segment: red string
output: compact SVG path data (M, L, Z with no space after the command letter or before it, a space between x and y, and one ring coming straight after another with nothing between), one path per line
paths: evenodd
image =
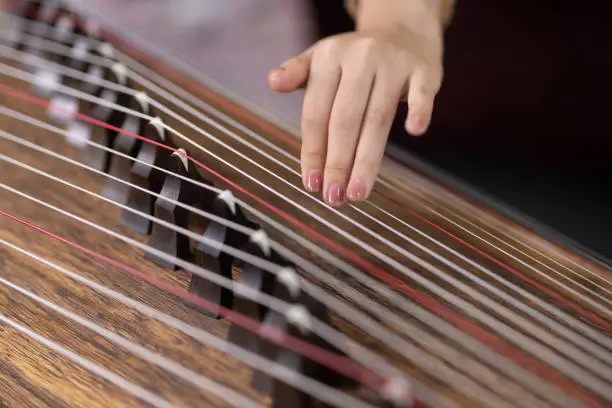
M518 270L464 240L411 209L406 205L393 198L387 194L379 192L380 195L414 216L430 225L446 235L491 261L511 273L527 282L537 289L548 295L567 307L572 309L584 318L597 324L608 331L612 331L612 323L605 320L595 313L584 309L582 306L568 299L564 298L561 294L550 289L532 278L525 275ZM300 148L300 143L293 138L288 137L282 132L275 132L276 137L282 135L281 139L293 147Z
M561 294L550 289L544 285L514 268L499 260L442 227L434 223L410 208L391 197L386 196L386 198L407 212L445 234L489 260L518 277L529 283L537 289L551 297L567 307L572 309L582 317L598 325L608 331L612 331L612 324L593 312L586 310L576 303L569 299L564 298Z
M485 330L473 322L466 319L428 295L410 287L407 283L377 267L350 250L314 230L303 223L262 199L191 157L173 148L90 117L77 112L73 112L57 107L53 107L72 115L79 119L123 134L180 154L187 159L209 173L220 179L294 225L298 227L308 234L349 259L383 281L402 293L410 297L448 321L467 332L480 341L488 345L499 353L512 359L520 365L529 369L541 377L557 385L571 393L584 402L595 407L605 407L598 398L555 370ZM4 84L0 84L0 90L6 94L48 108L52 105L45 100L15 89Z
M422 220L463 245L488 259L509 272L529 283L537 289L555 299L562 304L578 313L582 317L587 319L604 328L608 331L612 331L612 323L608 322L595 313L590 311L585 310L582 306L568 299L564 298L561 294L550 289L531 278L525 275L516 269L492 256L436 224L384 193L380 193L381 195L412 215ZM296 139L289 136L285 133L272 126L264 126L267 122L256 120L259 126L271 132L294 148L299 148L300 144ZM224 178L208 169L206 170L223 179ZM199 164L196 160L189 158L193 162ZM160 144L160 147L167 147ZM75 16L75 21L79 21ZM154 141L149 142L156 144ZM359 262L352 258L353 261ZM335 248L336 252L339 249ZM237 109L230 109L234 111Z
M383 192L378 192L381 196L387 199L412 215L424 221L448 236L470 249L490 260L499 266L531 284L532 285L578 313L583 317L593 321L610 331L612 328L612 324L604 320L598 315L592 312L585 310L579 305L565 298L560 294L549 289L523 274L514 268L481 250L453 234L407 207L406 205L399 202ZM257 118L249 115L244 114L240 116L247 116L247 120L253 122L259 127L266 130L285 142L292 147L299 149L302 145L294 138L289 136L284 132L273 126L264 126L268 123ZM227 109L229 109L237 114L242 112L232 104L222 104ZM216 101L220 104L222 102Z
M219 315L250 331L259 335L274 343L298 353L318 363L356 380L374 389L379 390L386 385L386 380L378 374L374 373L361 365L341 356L323 349L308 342L281 332L275 329L269 328L264 329L261 323L249 317L213 303L153 275L145 273L60 236L0 209L0 214L9 218L52 238L79 250L91 256L126 272L135 278L146 282L157 288L165 291L195 305L211 312L218 310Z

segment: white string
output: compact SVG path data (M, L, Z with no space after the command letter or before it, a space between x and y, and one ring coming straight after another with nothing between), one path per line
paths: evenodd
M24 335L42 344L56 353L68 359L74 363L95 374L103 378L109 382L157 408L177 408L173 404L157 395L133 383L103 367L91 361L86 359L58 344L14 321L0 313L0 322L10 327Z
M555 363L563 369L567 371L568 364L563 364L558 355L552 353L547 349L534 342L526 336L512 329L505 324L497 321L487 314L475 309L472 305L457 296L451 294L443 289L400 264L396 261L383 254L380 254L389 259L388 263L397 265L396 268L424 285L429 287L432 291L445 293L446 297L451 299L463 309L472 316L503 334L512 341L517 343L527 349L534 349L539 351L535 355L546 355L550 364ZM599 392L608 393L597 378L593 377L583 370L574 366L578 371L567 372L567 375L575 377L579 381ZM461 282L457 282L455 286L462 287L466 293L470 293L475 297L483 297L481 294ZM446 280L457 281L457 280L446 275L442 271L436 270L436 274L441 278ZM520 316L514 315L507 309L501 310L512 319L512 317L524 320ZM495 304L496 303L485 298L483 303ZM432 266L427 263L417 258L423 265ZM570 349L570 353L578 351ZM525 320L525 324L531 324ZM593 361L597 365L597 362Z
M475 228L501 243L511 248L515 251L520 253L532 261L533 261L553 272L558 273L555 269L536 258L530 255L499 237L490 233L479 226L459 215L456 215L458 219ZM578 274L572 269L534 247L529 249L531 249L539 256L547 258L551 262L569 272L574 274ZM577 267L587 271L608 284L612 285L612 282L602 275L598 274L569 258L565 258L566 261ZM585 280L590 284L607 293L612 295L612 290L579 274L577 275ZM505 233L502 229L497 229L497 232L519 244L521 243L517 238ZM606 298L607 302L610 303L610 300Z
M198 98L179 87L121 52L118 52L122 59L129 62L135 68L158 81L178 95L204 110L212 113L246 134L293 161L299 163L297 158L268 140L260 136L245 126ZM211 120L206 116L196 111L188 105L144 78L132 71L131 75L136 82L140 83L159 94L163 97L207 123L222 131L232 133L227 129ZM90 62L98 63L105 66L109 65L110 61L100 58L92 56ZM67 48L61 44L51 43L54 52L64 52ZM379 178L378 182L387 187L394 188L391 184ZM368 202L368 204L380 210L385 211L374 203ZM92 39L93 43L99 45L103 43ZM351 208L358 209L357 207L351 205ZM75 39L81 36L74 35Z
M149 220L160 224L168 228L181 233L197 241L203 238L189 231L162 220L160 220L150 215L142 213L122 204L117 203L104 197L73 185L55 177L19 162L17 162L0 154L1 159L54 180L86 193L104 201L114 204L123 209L139 215ZM595 359L563 342L558 339L552 338L544 333L544 337L537 336L542 340L580 364L584 364L585 367L601 375L605 378L612 378L612 370ZM228 253L264 269L272 273L277 274L282 267L271 263L248 254L223 245L211 240L210 245L218 249L223 249ZM540 329L527 320L506 310L502 309L509 318L514 320L518 324L523 326L532 334ZM585 349L593 352L601 358L608 361L612 361L609 354L595 345L589 342L589 344L581 346ZM571 330L559 330L559 328L564 329L562 326L542 315L547 323L555 329L559 331L567 337L573 338ZM509 296L492 285L489 290L494 293L499 291L499 296L503 298Z
M390 333L379 333L371 330L377 330L374 322L364 316L360 323L361 328L374 337L391 339L399 344L396 351L431 373L438 376L441 380L460 389L478 389L479 393L474 398L489 402L496 399L496 394L492 394L467 377L456 372L433 356L425 354L411 344ZM165 260L169 261L173 258L173 262L185 269L194 272L199 269L176 258L168 256L145 245L141 244L98 225L94 224L75 215L0 183L0 187L46 207L106 233L131 245L144 248ZM284 311L291 310L286 307L282 309L282 302L263 294L249 290L248 297L256 299L272 309ZM362 348L354 354L366 353L372 354L368 349ZM211 279L211 281L222 286L221 279ZM506 405L499 400L499 406Z
M238 408L263 408L264 406L251 399L240 394L233 390L197 373L190 370L176 362L146 348L139 344L133 342L124 337L102 327L89 320L82 317L7 280L0 277L0 283L18 292L34 301L39 303L61 315L86 328L109 341L125 349L139 358L157 366L189 383L218 397Z
M429 240L456 257L469 264L505 286L512 289L532 303L536 304L568 325L585 334L592 339L607 348L612 350L612 339L577 318L550 304L538 297L505 279L499 275L485 268L481 265L457 251L438 241L430 237L425 233L385 210L379 209L386 215L418 234ZM569 331L564 336L569 339L568 335L574 338L576 342L580 336L575 337L576 333ZM434 209L424 206L429 210L444 218L442 214L436 213ZM470 231L456 224L454 224L468 232ZM457 214L452 214L460 219L462 217ZM520 307L525 303L519 302ZM556 330L564 330L566 329L560 328ZM453 222L447 219L445 220Z
M275 190L223 159L214 155L206 149L168 126L164 126L168 130L214 157L263 187L267 190L282 198L334 230L341 235L402 273L411 278L435 292L440 293L448 292L382 252L374 248L345 231L341 229ZM440 270L432 265L385 238L351 220L357 226L361 229L369 232L379 240L411 260L452 285L459 288L473 298L513 321L520 321L522 325L530 326L542 336L546 342L550 343L549 337L538 328L527 321L523 318L500 305L495 301ZM99 98L93 97L60 84L57 88L60 92L97 103L141 117L149 119L153 118L125 108L113 103L104 101ZM6 65L6 70L18 72L6 73L12 76L23 77L31 77L30 73L26 74ZM481 320L490 318L479 311L471 314ZM464 270L456 268L461 273L471 275ZM291 185L299 191L311 197L301 189ZM468 309L474 307L466 302ZM564 353L572 354L571 349ZM257 164L258 167L265 168L258 164ZM273 173L266 169L267 173ZM553 347L558 348L553 343ZM290 184L283 179L285 183Z
M253 368L282 381L308 394L316 397L335 406L351 408L352 406L364 408L375 408L370 405L358 400L351 396L320 383L285 367L274 361L268 360L254 353L220 338L202 329L193 326L113 290L66 269L14 245L0 238L0 243L47 266L80 283L120 303L137 311L146 316L159 321L183 333L205 345L232 356L242 361Z
M195 274L216 284L240 294L281 314L287 314L294 309L291 304L257 290L254 290L239 282L235 282L211 271L183 261L180 266ZM309 316L312 331L342 350L349 339L336 330L330 327L313 316ZM0 153L0 159L73 188L115 205L119 204L67 182L12 159ZM353 350L354 358L359 361L359 355L367 355L369 361L382 361L366 349L360 348L360 350ZM399 373L386 363L384 369L377 369L384 376L389 376L390 372ZM130 239L113 232L111 235L128 243L134 245ZM157 256L162 253L147 245L139 244L144 248ZM165 260L178 263L179 258L166 255ZM88 225L104 232L105 228L86 221ZM64 215L69 215L79 221L83 220L65 211ZM390 344L391 347L400 348L402 344ZM188 230L178 229L182 233L187 235ZM272 269L268 271L277 275L277 270ZM171 224L161 224L169 228ZM365 316L356 321L362 322ZM228 247L223 247L223 251L227 251ZM327 330L320 330L323 326ZM144 216L144 212L138 215ZM196 238L199 236L193 234Z
M62 72L66 75L76 78L97 83L116 91L118 91L133 95L137 93L135 90L103 80L67 67L52 63L43 59L46 63L59 67ZM193 112L192 108L190 112L210 124L215 124L217 128L224 131L227 135L251 148L282 167L299 177L299 173L250 143L245 141L239 136L232 133L207 117ZM410 258L410 253L403 248L395 244L357 222L325 204L326 208L330 210L364 231L368 233L401 254ZM441 256L417 243L413 240L357 207L351 206L354 210L406 241L420 248L424 251L440 260ZM155 101L151 101L151 104L171 116L204 135L215 140L218 143L229 149L229 146L221 142L189 121ZM585 301L612 315L612 310L607 310L604 306L597 303L576 291L537 270L535 271L544 276L549 280L568 290ZM521 289L516 285L514 285L491 271L486 270L486 273L506 286L516 291ZM612 304L612 300L608 300L597 293L581 284L570 279L571 282L579 286L610 304ZM452 262L450 266L467 277L472 280L479 280L472 273L459 269ZM147 119L151 117L122 107L117 109L132 115ZM316 199L287 181L267 170L266 171L270 174L301 192L311 198ZM442 247L446 247L429 236L417 230L423 236ZM171 132L186 140L186 138L168 126L164 126ZM539 299L538 303L543 304L549 309L553 308L552 304L547 306L545 300ZM212 154L193 142L188 140L191 144L196 146L210 154ZM97 57L88 62L98 63L101 58ZM540 320L546 319L542 313L534 312L538 314ZM329 223L322 221L320 217L314 217L329 227ZM527 305L521 303L520 307L530 309ZM290 201L288 198L277 193L276 195ZM86 100L82 95L71 95ZM334 224L331 228L338 232L337 228ZM251 160L251 162L262 168L262 166ZM448 265L449 261L445 259L444 262ZM17 53L19 51L9 50L11 52ZM375 207L384 212L383 208ZM227 165L228 163L216 157ZM275 192L269 188L265 188L269 191ZM62 45L60 44L52 43L51 45ZM108 65L109 61L105 61L105 65ZM116 108L116 106L106 105L110 107ZM505 298L510 298L506 293ZM574 323L579 322L574 318ZM483 270L482 265L478 269ZM308 215L313 215L310 211ZM230 148L236 154L237 152ZM238 154L244 158L244 155ZM317 202L322 203L318 199ZM560 312L557 308L556 312ZM67 47L61 46L65 49ZM503 293L499 291L496 293ZM412 226L411 229L415 230ZM298 205L302 209L304 208Z
M171 102L221 131L228 132L230 131L214 121L206 121L207 117L200 112L196 111L184 102L135 72L138 71L151 78L185 100L222 120L243 133L272 149L283 156L299 164L299 160L292 154L286 151L266 138L261 136L241 123L229 116L160 75L150 69L124 53L117 51L117 55L131 67L134 71L131 72L134 81L152 90ZM568 268L544 253L534 249L540 255L564 268L583 279L587 280L589 279ZM594 276L604 280L609 283L612 283L608 280L580 264L570 259L568 259L573 265ZM382 178L378 177L377 182L386 187L391 188L397 191L396 187ZM376 204L370 201L365 202L378 210L384 210ZM498 232L505 233L491 224L487 225Z
M454 211L451 211L450 214L471 227L476 229L531 260L539 264L554 273L568 279L567 275L561 273L554 268L499 237ZM579 278L588 282L602 291L611 294L612 290L607 288L563 264L549 255L539 250L535 246L528 249L533 251L539 256L548 260L566 271L578 276ZM495 249L503 253L501 248L497 247L491 242L477 235L433 208L426 205L422 205L425 209L444 220L454 225ZM566 261L608 284L612 285L612 281L588 268L567 257L562 256ZM520 245L524 246L526 244L489 221L481 219L489 228ZM422 199L427 201L430 205L436 205L427 194L415 190L410 193L417 195ZM458 201L454 204L465 212L470 211L462 201ZM610 304L610 299L606 298L595 292L590 292ZM387 186L394 191L401 192L396 186L391 185ZM531 269L535 267L527 264L526 266ZM543 272L535 270L539 275ZM516 257L512 259L519 261ZM577 282L571 280L572 284ZM507 252L505 255L511 256Z
M362 225L353 219L341 213L332 207L325 204L258 163L244 155L197 126L152 100L151 104L188 126L260 168L281 181L310 198L316 201L355 226L393 249L404 256L418 263L417 258L405 249ZM221 162L237 171L279 197L290 203L307 214L380 259L386 261L384 257L380 257L381 253L365 243L342 230L336 226L280 193L201 146L168 126L164 125L167 130L180 138L210 155ZM92 97L77 90L60 85L57 90L77 98L100 104L145 119L154 119L151 117L113 103L104 101L99 98ZM67 75L101 84L115 90L133 95L137 94L135 90L90 76L60 65L60 69ZM260 149L225 129L228 136L246 145L287 170L299 176L297 172ZM424 248L419 244L368 214L360 210L356 209L363 215L414 245ZM560 286L569 291L578 297L611 315L612 311L580 293L556 281ZM479 280L469 272L460 269L452 263L454 269L473 280ZM439 258L442 258L430 250L426 249L429 254ZM496 274L489 272L489 276L496 276ZM554 280L547 276L548 280ZM523 304L523 308L528 307Z
M53 180L78 190L102 200L127 209L127 207L123 206L92 192L41 171L4 155L0 154L0 160L2 160ZM273 304L277 303L278 299L271 297L269 297L261 292L254 292L262 296L258 300L264 305L278 311L286 311L290 305L285 303ZM87 168L97 173L98 171L67 158L63 158L55 153L28 142L22 141L22 145L33 148L40 152L45 153L73 164L79 165L84 168ZM265 267L266 263L262 262L260 258L243 256L242 254L249 255L241 251L234 251L233 253L238 257L243 257L248 262L258 265L262 265L265 269L274 274L278 274L279 271L273 268ZM317 288L314 290L305 290L316 298L320 298L325 303L331 302L323 297L326 295L318 288L306 282L302 282L302 288L311 289ZM351 321L355 324L359 325L363 322L364 316L355 315L357 312L348 311L350 312L340 312L341 315L348 316L347 320ZM234 281L219 276L214 279L209 279L215 283L231 289ZM162 225L189 236L194 239L201 237L181 228L179 228L165 222L161 222ZM346 338L332 340L329 334L322 337L329 339L329 341L339 346L343 345L345 343L342 343L350 340ZM19 142L19 139L1 130L0 131L0 136L8 140ZM336 333L336 330L320 322L321 327L319 327L322 332L330 333L331 330ZM377 312L380 316L384 316L390 314L390 310L383 308ZM361 350L355 350L355 353L361 355L366 355L371 354L366 351L359 349ZM210 271L205 270L201 276L207 280L209 277ZM388 331L381 326L373 327L371 329ZM342 307L331 307L337 311L338 309L347 310L345 305ZM172 200L167 200L178 205L183 205L182 203ZM219 217L219 221L222 223L231 223ZM357 301L362 300L360 298L364 295L359 295L354 289L358 297ZM131 211L144 216L143 213L130 209ZM205 216L208 216L208 214L199 210L196 212L201 213ZM227 247L223 247L219 246L219 248L227 252ZM158 221L149 216L148 218L158 223ZM338 305L335 301L331 300L332 305ZM399 348L404 346L400 344L393 347ZM315 321L315 329L320 325ZM386 369L387 375L389 375L390 369ZM332 281L328 284L333 284L334 281L332 277ZM241 292L248 289L237 290ZM150 192L153 195L159 196L157 194ZM282 267L275 265L280 269L282 269ZM400 319L397 315L395 319ZM394 344L389 344L392 348ZM106 175L105 173L101 172L99 173ZM252 292L252 290L248 290L248 292ZM373 360L373 356L369 359ZM393 371L397 374L396 370ZM135 187L139 186L131 185ZM363 299L367 299L365 296ZM378 359L380 365L380 359Z
M612 298L608 298L598 293L592 289L572 280L566 275L545 264L499 238L484 230L460 215L454 214L460 220L469 224L502 243L507 245L517 252L542 265L558 276L566 279L597 297L606 303L612 306ZM522 265L532 270L541 276L549 276L544 273L533 266L489 241L488 241L469 230L455 221L447 219L437 211L433 209L429 209L429 211L451 223L464 231L477 238L498 251L511 258ZM609 294L612 294L612 290L605 287L581 275L580 277L599 289ZM611 285L612 282L607 281L602 275L593 274ZM568 267L559 263L564 269L571 271Z
M541 395L550 399L559 395L558 391L551 392L540 379L532 375L529 371L523 370L513 362L496 354L485 345L478 342L432 313L428 312L416 305L409 305L412 309L405 309L424 323L432 327L447 337L457 342L491 365L506 373L511 377L537 388ZM363 305L372 306L371 310L381 319L402 330L416 341L425 346L433 344L436 340L415 326L403 321L400 318L367 297L347 286L348 291L355 292L355 301ZM0 130L0 136L7 139L31 148L59 159L108 177L115 178L105 173L69 159L31 143L22 140ZM41 126L61 135L62 130L30 118L29 123ZM401 303L404 299L381 285L395 303ZM8 109L0 107L0 111L9 115L23 120L22 114L18 114ZM336 289L340 286L346 286L342 281L327 283ZM371 282L367 281L363 283L368 287L379 285L376 281L368 278ZM336 303L335 309L339 309L337 305L344 305L339 301L328 297L327 302ZM174 202L178 205L189 207L179 202ZM282 231L288 235L292 230ZM111 152L118 153L111 149L107 149ZM171 174L168 170L159 169ZM323 276L332 277L328 273ZM137 159L133 160L146 164ZM201 210L193 209L196 213ZM218 220L222 223L227 220Z
M431 271L432 267L427 263L415 257L411 254L396 245L392 243L387 240L383 239L383 242L387 243L390 246L402 253L409 258L425 267ZM389 262L389 257L379 252L374 250L375 255L379 255L379 259L382 255L382 259L388 261L386 262L392 265L395 262ZM482 300L482 295L477 292L472 291L473 295L475 293L478 298L479 296ZM400 264L399 270L402 270L402 272L405 272L407 268L403 268ZM94 102L99 102L98 98L92 98ZM77 95L77 97L81 97L84 95ZM437 271L438 276L441 271ZM78 93L77 91L72 93ZM113 105L106 103L109 105ZM131 113L133 112L128 112Z

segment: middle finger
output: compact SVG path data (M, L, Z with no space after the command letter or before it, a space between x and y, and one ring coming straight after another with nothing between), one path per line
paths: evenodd
M341 81L334 101L329 124L327 154L324 173L324 198L327 203L334 206L338 206L344 203L346 194L346 186L353 162L364 115L369 99L373 81L373 75L363 74L363 70L354 70L349 68L342 73Z

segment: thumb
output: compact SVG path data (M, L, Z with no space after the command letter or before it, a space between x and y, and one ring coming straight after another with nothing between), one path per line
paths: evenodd
M294 91L305 86L309 76L310 66L313 51L312 48L305 52L285 62L279 67L271 71L268 78L269 84L272 90L286 93Z

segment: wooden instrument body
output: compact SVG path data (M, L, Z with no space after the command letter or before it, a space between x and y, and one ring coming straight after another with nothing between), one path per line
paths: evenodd
M410 290L391 290L447 321L450 326L470 334L482 329L487 335L473 335L493 349L506 330L495 331L485 326L457 302L393 268L381 258L387 257L523 334L531 338L532 332L457 288L457 282L494 299L522 318L531 319L514 305L482 289L485 283L548 315L547 310L510 290L498 277L578 318L582 318L568 302L610 324L610 314L584 300L596 294L610 300L612 269L558 245L478 203L393 160L385 159L379 183L369 203L332 212L301 188L298 163L286 156L299 157L297 138L237 106L207 86L187 78L173 68L110 34L108 39L123 52L271 142L276 150L234 124L207 113L219 125L211 126L197 116L168 102L161 94L147 90L149 97L159 101L202 129L203 133L159 112L167 124L204 149L174 137L173 142L231 184L200 168L200 176L229 191L287 228L328 250L312 233L324 236L389 275L389 281L400 279ZM0 248L0 277L5 279L185 366L265 404L270 401L249 386L253 372L248 366L223 352L203 346L192 338L109 298L6 246ZM536 396L522 384L486 364L454 338L443 335L412 314L392 307L413 330L402 335L413 348L396 351L384 346L366 330L332 313L332 323L347 335L381 355L428 388L442 395L443 406L486 406L519 406L518 399L530 407L556 406L552 402ZM124 407L146 406L139 399L73 363L11 327L0 324L0 406L15 407L113 406ZM10 288L0 284L1 314L179 406L231 406L183 381ZM52 262L225 339L230 324L225 320L214 320L180 300L86 254L7 217L1 218L0 238ZM143 253L83 224L4 189L0 191L1 209L112 259L186 289L189 285L190 273L161 268L144 258ZM1 161L0 182L107 228L144 243L148 240L120 224L121 210L114 205ZM96 193L102 192L105 180L101 176L0 138L0 153ZM0 119L1 129L77 161L79 152L60 136L3 115ZM375 289L356 281L251 214L249 218L265 227L269 236L382 305L389 305ZM0 92L1 104L46 122L49 116L45 108ZM578 400L605 405L605 401L573 381L564 391ZM2 83L30 93L30 84L3 75ZM457 377L455 371L462 371L462 390L441 382L439 376ZM583 319L588 326L608 337L605 326ZM191 218L191 229L201 232L206 222ZM540 340L555 344L558 336L550 331ZM354 238L376 251L378 256L355 244ZM365 400L376 401L375 394L358 391ZM345 300L335 288L325 287L333 296ZM470 280L448 262L470 273ZM418 257L432 267L425 267L410 257ZM289 220L295 220L309 228L305 230ZM305 216L304 209L321 219ZM427 366L428 360L445 362ZM541 291L559 294L557 298Z

